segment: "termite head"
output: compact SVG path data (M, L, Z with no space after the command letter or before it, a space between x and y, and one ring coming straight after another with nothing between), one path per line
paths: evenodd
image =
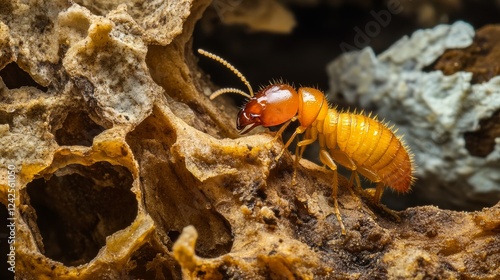
M282 83L274 83L262 89L254 95L252 88L246 78L233 66L227 61L216 55L203 50L199 49L199 53L212 59L222 64L238 76L248 89L248 93L235 88L223 88L216 91L210 95L210 99L213 99L220 95L227 93L235 93L250 99L240 111L237 118L237 129L241 131L240 133L244 134L258 126L270 127L282 124L293 118L297 113L299 109L299 97L296 91L292 86Z
M241 130L241 134L245 134L254 128L261 125L265 127L270 127L282 124L293 118L297 114L299 103L299 98L297 93L294 88L286 84L272 84L259 91L256 95L252 97L240 111L237 118L237 129ZM245 130L242 130L246 127L249 127Z

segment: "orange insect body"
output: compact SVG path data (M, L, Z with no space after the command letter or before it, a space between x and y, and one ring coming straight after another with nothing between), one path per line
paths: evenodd
M316 89L303 87L298 89L298 93L290 86L286 84L273 84L261 90L239 111L237 122L237 128L241 130L250 125L252 126L243 133L246 133L255 127L261 125L265 127L280 125L290 120L296 116L301 126L297 129L297 134L304 133L309 136L305 139L309 143L319 140L321 150L328 149L333 160L353 171L357 171L367 178L374 182L381 182L399 192L407 192L410 188L412 180L412 161L406 147L396 135L385 125L372 118L361 114L349 113L340 113L335 109L329 108L322 92ZM320 158L322 162L331 167L328 159ZM306 146L304 142L298 145Z
M289 123L298 119L300 125L284 146L283 151L288 147L296 136L300 134L304 135L303 139L297 143L296 161L300 158L306 145L319 141L320 148L320 161L334 171L333 194L335 213L342 229L342 233L346 234L338 208L337 197L338 182L336 162L352 171L351 181L356 179L357 187L361 189L358 173L377 184L374 196L375 203L379 204L385 185L399 192L409 192L413 179L412 156L408 148L401 139L394 134L391 129L374 118L361 114L345 112L339 112L333 108L329 108L323 92L313 88L301 87L297 91L288 84L280 83L274 83L262 89L254 95L251 87L242 74L222 58L199 49L200 53L218 61L225 65L239 76L249 89L250 95L238 89L226 88L216 91L211 95L211 99L228 92L238 93L250 99L240 111L237 118L237 127L243 134L258 126L268 127L284 124L277 133L276 138L280 136Z
M367 178L374 182L381 182L399 192L406 192L410 190L412 180L412 160L406 146L402 143L400 139L394 135L392 131L383 124L375 120L364 115L348 113L339 113L334 109L329 109L322 126L320 123L318 129L320 144L323 140L327 148L333 150L337 148L344 153L353 161L356 166L355 170ZM350 166L343 164L339 158L337 161L348 168Z

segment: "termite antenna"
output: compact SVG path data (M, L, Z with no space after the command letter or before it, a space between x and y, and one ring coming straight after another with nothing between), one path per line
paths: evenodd
M230 92L239 94L247 98L251 98L252 97L240 89L232 88L222 88L220 89L215 91L211 94L209 98L212 100L221 95Z
M249 90L249 94L248 94L241 90L233 88L223 88L216 91L210 95L210 99L213 99L225 93L229 93L230 92L239 94L249 99L253 97L254 95L252 88L250 84L243 74L232 65L224 59L214 54L209 52L202 49L198 49L198 53L214 60L220 63L230 70L239 77L242 82L246 85Z

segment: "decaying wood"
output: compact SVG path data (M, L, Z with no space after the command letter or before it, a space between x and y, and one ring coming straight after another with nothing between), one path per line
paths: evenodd
M67 1L28 1L0 1L0 68L4 68L0 82L0 199L6 210L9 187L6 173L11 164L16 167L16 275L21 279L179 279L389 279L439 278L493 279L500 274L500 205L471 213L446 211L430 206L409 209L400 213L401 222L365 201L352 196L347 180L342 177L339 198L347 235L342 236L331 204L331 171L304 160L298 169L296 184L292 184L293 158L289 153L275 161L283 145L268 133L239 137L233 127L235 108L224 100L211 101L205 96L212 91L208 77L197 68L190 41L194 25L210 2L177 0L173 1L146 1L141 5L119 5L112 1L98 1L91 5L71 4Z

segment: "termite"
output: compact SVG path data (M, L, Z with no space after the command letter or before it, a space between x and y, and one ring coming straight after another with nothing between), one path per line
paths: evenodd
M337 163L352 171L350 182L355 181L357 189L362 190L358 173L376 184L375 191L368 191L372 197L375 204L381 206L380 201L384 190L386 186L400 193L405 193L409 191L414 180L413 173L413 156L408 147L400 137L396 135L394 130L370 115L340 111L329 106L324 94L318 89L307 87L301 87L297 90L290 85L282 82L274 82L258 91L255 95L249 82L237 69L224 59L205 50L199 49L199 53L224 65L240 78L247 87L250 93L234 88L221 88L210 95L211 100L225 93L236 93L249 99L238 113L236 126L242 135L258 126L269 127L283 125L276 134L274 139L278 139L289 124L298 120L299 124L294 133L286 143L276 159L280 158L283 153L298 135L304 136L297 144L295 155L296 163L300 159L306 146L318 141L320 147L319 158L322 163L333 171L332 196L334 204L334 211L344 236L346 232L337 202L338 182Z

